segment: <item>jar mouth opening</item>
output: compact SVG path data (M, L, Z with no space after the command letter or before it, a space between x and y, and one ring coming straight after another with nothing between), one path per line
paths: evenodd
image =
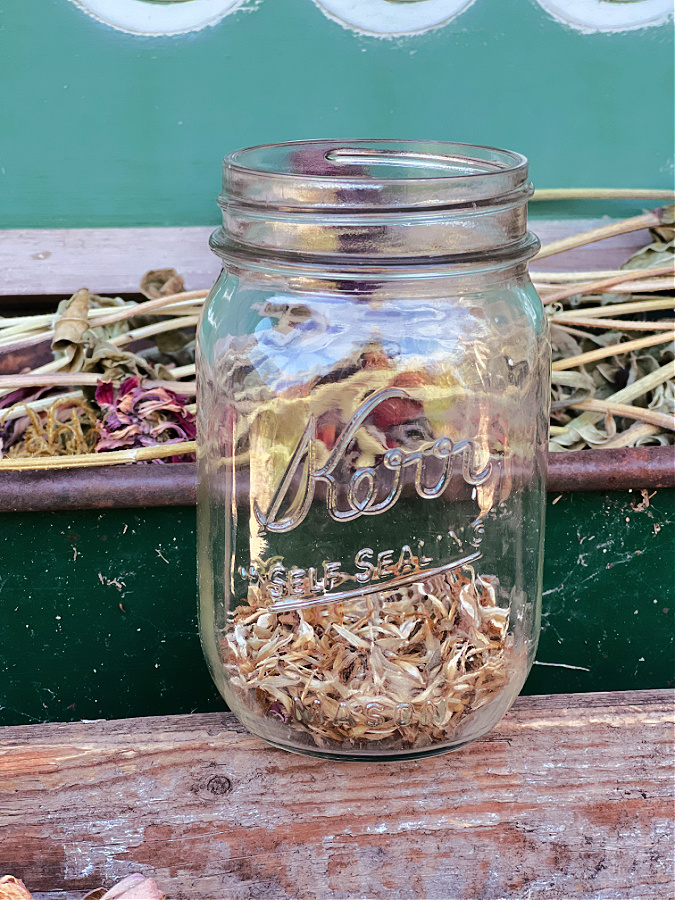
M424 208L450 208L482 201L498 201L527 187L528 160L520 153L485 146L434 141L386 140L323 140L268 144L234 151L223 160L223 189L219 202L222 207L236 205L304 211L315 209L371 209L394 210Z
M483 178L501 175L508 171L527 166L527 159L522 154L487 146L434 141L356 139L329 141L323 140L265 144L234 151L225 158L223 166L253 175L289 178L317 179L322 182L343 179L370 182L374 179L383 184L396 184L403 180L407 183L432 179Z

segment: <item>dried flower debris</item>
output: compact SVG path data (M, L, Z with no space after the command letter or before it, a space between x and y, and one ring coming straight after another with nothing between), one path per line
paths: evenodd
M159 890L154 880L137 873L135 873L126 877L108 890L104 888L99 888L86 894L81 900L166 900L166 895ZM32 896L22 881L11 875L5 875L0 880L0 900L32 900Z
M0 420L0 456L4 450L8 458L13 459L32 457L47 457L69 455L93 452L98 439L98 422L96 413L91 406L82 400L57 398L41 415L30 407L24 406L25 415L18 418ZM23 405L20 401L10 407L10 411Z
M255 588L250 589L248 603L237 608L221 642L223 664L236 698L254 716L277 720L297 732L307 734L319 748L364 748L375 743L382 749L421 749L432 744L452 742L460 724L518 679L522 667L508 631L509 611L496 604L497 579L476 574L471 566L466 566L390 592L367 595L356 600L276 613L261 603Z
M196 432L195 416L187 410L184 400L169 389L162 387L144 387L137 376L126 380L116 389L112 383L98 383L95 399L103 414L98 426L100 438L95 447L96 452L194 440ZM170 458L153 462L177 461L185 457ZM187 458L194 459L194 453Z

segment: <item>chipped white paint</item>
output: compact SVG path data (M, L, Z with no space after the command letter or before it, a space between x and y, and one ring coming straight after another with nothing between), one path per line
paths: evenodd
M332 20L360 34L385 38L393 38L423 33L435 28L445 25L473 4L474 0L398 0L394 2L390 0L314 0L315 4Z
M604 32L620 32L664 24L672 17L673 9L672 0L538 0L539 4L558 21L585 33Z
M205 27L215 25L225 16L242 7L247 0L188 0L184 2L157 3L150 0L70 0L80 8L97 20L118 30L133 34L151 36L174 35L199 30Z

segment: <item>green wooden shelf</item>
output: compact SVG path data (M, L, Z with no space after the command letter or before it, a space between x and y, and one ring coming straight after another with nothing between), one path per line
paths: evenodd
M195 509L184 507L7 513L0 516L0 608L3 642L0 666L0 725L214 711L225 708L207 673L197 634L196 595ZM642 498L639 491L549 493L541 639L536 662L524 691L529 694L663 688L674 684L675 490L658 490L645 510L635 511Z

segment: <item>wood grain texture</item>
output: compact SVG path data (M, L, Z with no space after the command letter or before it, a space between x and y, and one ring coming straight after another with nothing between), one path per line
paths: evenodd
M209 250L208 239L213 227L167 227L163 228L31 229L0 231L0 296L31 295L69 295L84 286L97 293L137 292L143 274L150 269L173 267L184 276L188 290L209 289L220 271L219 259ZM641 231L604 241L536 263L532 268L548 271L567 271L617 268L635 251L649 242L649 232ZM530 220L530 227L545 244L607 224L605 219L539 220Z
M385 898L444 900L495 900L499 898L596 898L600 900L658 900L673 897L672 691L522 697L493 733L453 754L416 761L370 764L315 760L268 747L244 731L230 713L5 728L0 734L0 868L22 878L40 900L72 900L95 886L112 883L135 870L152 875L171 900Z

